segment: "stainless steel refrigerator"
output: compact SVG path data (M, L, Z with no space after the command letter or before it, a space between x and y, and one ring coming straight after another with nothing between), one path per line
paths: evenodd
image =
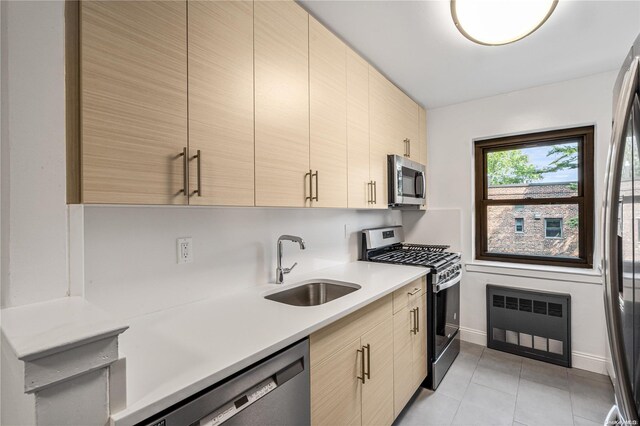
M604 424L621 424L638 425L640 401L640 90L640 35L626 58L614 87L613 126L607 166L603 216L603 269L605 278L604 295L609 344L614 371L615 404Z

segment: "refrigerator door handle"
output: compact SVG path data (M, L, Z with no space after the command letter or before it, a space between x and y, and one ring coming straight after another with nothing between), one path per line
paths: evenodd
M638 87L640 63L640 58L636 57L631 62L624 78L615 112L612 133L612 138L609 150L605 180L606 191L603 203L603 229L604 233L603 244L604 296L606 319L613 366L615 373L615 390L617 406L622 421L629 422L638 422L638 415L632 391L627 367L624 356L624 343L622 337L622 321L618 305L618 282L621 278L618 268L619 257L618 234L618 218L619 210L618 195L620 191L621 165L624 154L623 146L626 128Z

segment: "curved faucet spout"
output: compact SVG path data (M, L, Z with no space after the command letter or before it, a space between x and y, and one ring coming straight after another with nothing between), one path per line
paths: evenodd
M285 241L297 242L301 250L304 250L306 247L304 241L301 237L290 235L281 235L277 241L277 257L276 280L276 284L282 284L284 277L284 275L290 273L296 265L296 263L290 268L282 268L282 247L283 246L282 242Z

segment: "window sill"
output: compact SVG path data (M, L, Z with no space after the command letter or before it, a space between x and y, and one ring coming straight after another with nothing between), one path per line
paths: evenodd
M535 265L525 265L503 262L477 261L465 263L465 271L472 272L505 275L541 279L571 282L596 285L602 285L602 273L597 269L583 269L553 266Z

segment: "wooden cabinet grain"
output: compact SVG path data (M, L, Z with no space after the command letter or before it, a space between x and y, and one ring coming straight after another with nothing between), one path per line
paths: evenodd
M253 102L253 1L199 1L189 0L188 5L189 20L188 29L189 110L190 204L201 205L221 205L254 206L254 125ZM201 158L195 159L199 150Z
M312 425L352 424L357 425L390 425L394 420L393 403L393 329L391 296L387 296L315 333L310 336Z
M387 154L405 155L419 161L426 157L424 110L296 3L292 1L210 1L190 0L181 2L147 1L143 2L81 1L80 19L67 24L79 26L78 55L67 55L80 60L78 85L68 84L69 100L79 91L80 102L69 102L79 120L78 130L69 128L68 202L99 203L224 205L242 206L387 208Z
M394 314L393 318L394 330L394 415L398 416L427 374L426 308L425 282L424 277L394 292Z
M362 336L360 344L366 347L367 371L370 373L362 387L362 425L389 425L393 423L394 417L393 402L394 358L393 339L393 322L390 317Z
M373 205L370 172L369 109L369 72L367 62L351 49L347 48L347 135L348 157L348 208L368 208Z
M287 1L255 1L254 7L255 125L255 200L257 206L303 207L308 193L308 182L304 175L309 172L309 120L308 13L295 3Z
M79 159L81 166L80 201L84 203L176 204L187 204L187 198L184 192L184 161L180 155L187 144L187 31L186 7L185 3L159 1L137 2L87 1L81 3L80 14L80 77L81 117L80 132L82 139Z
M313 186L314 198L310 204L314 207L347 207L347 74L346 45L337 37L311 16L309 22L309 61L310 141L310 168L313 172L314 178Z

